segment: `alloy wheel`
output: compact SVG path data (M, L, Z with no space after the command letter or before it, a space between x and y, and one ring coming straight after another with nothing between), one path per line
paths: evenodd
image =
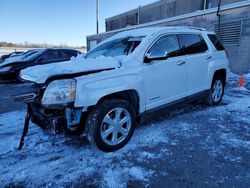
M131 128L131 125L132 121L130 113L124 108L119 107L114 109L107 113L102 122L101 129L101 136L103 140L106 144L114 146L119 144L125 140L129 133Z
M223 84L221 80L216 80L213 86L212 92L212 96L213 102L217 103L218 102L220 101L223 94Z

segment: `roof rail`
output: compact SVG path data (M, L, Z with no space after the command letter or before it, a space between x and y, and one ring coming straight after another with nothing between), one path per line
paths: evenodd
M198 27L186 26L176 26L176 28L180 28L193 29L201 31L207 31L207 29Z

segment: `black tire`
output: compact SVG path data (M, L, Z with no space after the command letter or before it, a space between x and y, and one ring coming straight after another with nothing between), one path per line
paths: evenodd
M105 100L91 110L87 118L85 127L87 128L87 132L88 138L91 144L95 144L99 149L106 152L110 152L115 151L121 148L128 143L132 136L133 135L136 124L136 117L134 109L132 107L127 101L119 99L114 99L110 100ZM120 136L120 140L122 136L124 140L114 145L107 143L109 139L106 139L102 138L102 132L104 135L103 131L107 131L108 130L103 130L103 127L108 125L105 125L104 118L108 116L109 117L109 113L115 113L116 111L112 112L112 110L116 110L117 109L124 109L124 112L126 111L126 115L131 118L129 122L123 125L130 127L126 134L128 135L124 136L120 133L121 137ZM118 133L119 133L116 128L116 141L118 137ZM113 134L115 133L111 132L109 136L113 138ZM119 119L122 116L120 115Z
M215 75L213 79L211 87L207 96L205 100L205 102L207 105L214 106L219 104L222 100L224 95L225 87L225 82L222 76L219 75ZM218 97L213 97L214 96L215 88L216 86L214 85L218 84L218 83L222 85L221 90L221 94L219 91L220 95L218 93ZM216 98L216 100L214 99Z

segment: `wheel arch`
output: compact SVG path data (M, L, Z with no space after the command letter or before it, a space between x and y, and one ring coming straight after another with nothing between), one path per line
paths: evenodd
M224 86L226 84L227 74L227 70L223 68L223 69L216 70L213 75L213 77L212 81L213 81L216 76L218 76L222 77ZM211 86L212 84L212 83L211 81Z
M88 127L86 127L86 122L89 115L96 107L101 105L101 103L108 100L117 99L121 99L126 101L131 105L135 112L136 117L136 121L138 122L140 121L139 117L140 119L139 113L140 115L140 98L139 93L137 90L133 89L129 89L127 90L119 91L102 96L97 102L96 104L88 107L86 112L83 112L83 114L81 120L82 127L81 128L81 132L86 131L90 128Z
M126 100L133 108L135 110L136 116L138 116L140 109L140 99L139 94L136 90L130 89L132 90L126 90L113 93L109 94L105 96L104 96L98 100L97 105L98 105L105 100L120 99Z

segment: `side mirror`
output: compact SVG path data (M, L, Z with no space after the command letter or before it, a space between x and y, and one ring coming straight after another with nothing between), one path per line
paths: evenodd
M167 52L159 51L153 51L155 52L151 52L146 54L144 62L147 63L148 63L155 60L163 60L167 58L168 54Z

